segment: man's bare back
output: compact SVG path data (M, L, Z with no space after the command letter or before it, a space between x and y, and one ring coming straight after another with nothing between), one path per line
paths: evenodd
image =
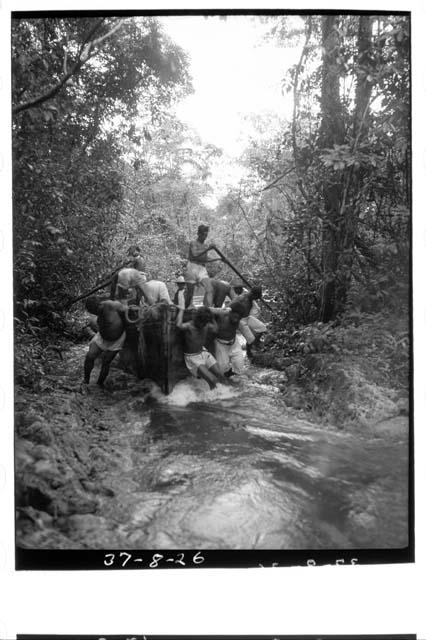
M217 322L217 333L216 337L222 340L230 341L235 338L238 327L240 316L236 314L229 309L212 309L212 313L213 313Z
M189 354L198 353L202 350L206 342L208 333L213 327L210 323L201 328L196 327L191 319L191 322L183 323L180 328L184 331L185 352Z
M125 307L120 301L107 300L100 303L98 313L98 322L99 332L104 339L110 341L116 340L123 334L124 328L124 317Z

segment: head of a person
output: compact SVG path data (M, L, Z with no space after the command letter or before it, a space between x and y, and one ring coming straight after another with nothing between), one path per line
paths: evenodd
M175 282L179 290L183 290L186 286L186 283L183 276L178 276L180 277L176 278Z
M145 270L145 264L141 257L140 259L138 256L133 262L133 268L139 271L144 272Z
M198 328L202 328L208 324L211 319L211 312L206 306L201 306L196 309L193 319L194 325Z
M254 300L260 299L262 296L262 289L261 285L256 284L251 288L250 292L251 298Z
M237 283L233 285L233 288L235 292L237 295L241 295L243 292L243 285L239 283Z
M96 296L89 296L86 300L85 305L88 312L94 315L97 315L99 310L100 303L100 299Z
M245 307L242 303L235 299L230 305L230 309L229 318L232 324L238 324L239 322L244 316L246 312Z
M200 224L198 227L197 234L198 239L201 243L205 241L207 237L209 232L209 228L208 226L204 224Z

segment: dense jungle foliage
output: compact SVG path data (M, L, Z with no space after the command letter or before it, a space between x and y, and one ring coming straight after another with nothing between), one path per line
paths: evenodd
M15 309L20 381L27 383L40 363L45 338L65 330L66 302L94 285L124 260L128 245L139 244L152 274L167 281L182 271L188 243L200 222L208 222L222 251L250 278L260 280L280 319L276 331L290 332L307 324L337 322L344 314L399 313L408 307L410 248L410 40L408 16L350 15L303 16L303 28L296 30L286 16L262 18L270 27L268 37L282 44L301 45L301 56L283 80L283 92L293 93L293 118L268 136L268 121L258 119L259 137L254 136L240 160L247 176L212 208L206 204L212 188L208 180L213 163L220 162L222 150L207 143L174 116L171 106L192 90L187 54L168 37L154 17L12 19L13 123L13 188ZM219 272L222 278L233 275L225 268Z

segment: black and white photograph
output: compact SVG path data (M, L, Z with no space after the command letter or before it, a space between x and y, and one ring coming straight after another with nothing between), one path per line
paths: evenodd
M406 562L414 560L413 419L412 392L411 42L410 12L264 10L13 12L11 22L13 223L16 568L86 568L90 552L100 569L201 568L211 566L275 566L293 564Z

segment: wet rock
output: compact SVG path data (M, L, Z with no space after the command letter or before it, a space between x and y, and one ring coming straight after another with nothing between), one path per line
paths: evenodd
M164 472L160 474L155 483L156 487L160 488L160 489L172 486L177 485L183 484L187 482L190 474L183 474L179 475L172 472L170 473Z
M81 486L87 491L96 495L100 495L109 497L113 497L116 493L110 488L89 480L83 479L80 482Z
M38 460L47 459L51 459L55 457L54 452L49 446L39 444L35 446L34 446L32 450L32 454L35 459Z
M142 549L146 547L146 532L136 531L129 534L126 539L126 548Z
M381 421L371 426L371 430L374 434L382 436L397 437L399 438L404 437L408 437L409 422L407 416L398 416Z
M45 512L35 509L32 507L18 507L18 519L22 520L22 519L26 518L36 525L40 527L45 527L50 526L53 522L52 516Z
M46 512L50 512L52 505L52 497L47 489L43 489L42 487L34 485L17 480L15 487L16 499L17 504L24 507L32 507L37 510Z
M287 405L296 409L301 409L305 407L305 402L303 396L303 391L295 385L291 385L285 389L284 398Z
M359 527L368 530L370 530L376 526L376 517L372 514L365 511L360 513L352 514L351 518L351 522L353 526Z
M15 424L17 429L24 428L30 426L32 423L42 421L42 418L34 410L26 408L26 410L15 412ZM25 406L24 404L20 406Z
M98 487L98 485L94 482L88 480L82 479L81 479L80 483L85 490L93 493L97 491Z
M167 533L162 530L154 535L152 541L150 540L151 544L153 544L153 548L167 549L179 548L179 546L173 538Z
M300 374L301 366L299 363L297 364L293 364L287 367L286 370L286 374L290 383L297 380Z
M66 495L67 503L66 513L77 514L90 514L97 510L98 504L98 500L77 491L76 491L70 496Z
M54 440L53 434L51 428L44 422L40 421L36 421L27 425L24 423L18 430L19 435L39 444L49 445L53 444Z
M101 530L102 529L107 529L107 521L102 517L91 514L76 514L68 517L66 521L66 532L71 533L76 532L84 537L92 532Z
M409 400L408 393L406 397L402 397L397 400L397 408L399 412L400 415L407 416L409 415Z
M317 372L321 370L323 366L323 359L321 355L309 354L303 360L303 366L307 369L312 372Z
M50 461L42 459L37 461L34 466L34 472L38 475L42 475L50 477L58 474L58 470L57 466Z
M21 536L19 543L23 548L38 549L69 549L81 547L81 545L75 545L70 539L54 529L48 528L40 528L42 529L33 530Z
M32 453L33 446L31 442L23 439L17 439L15 447L15 460L16 468L22 471L27 467L34 464L34 457Z

